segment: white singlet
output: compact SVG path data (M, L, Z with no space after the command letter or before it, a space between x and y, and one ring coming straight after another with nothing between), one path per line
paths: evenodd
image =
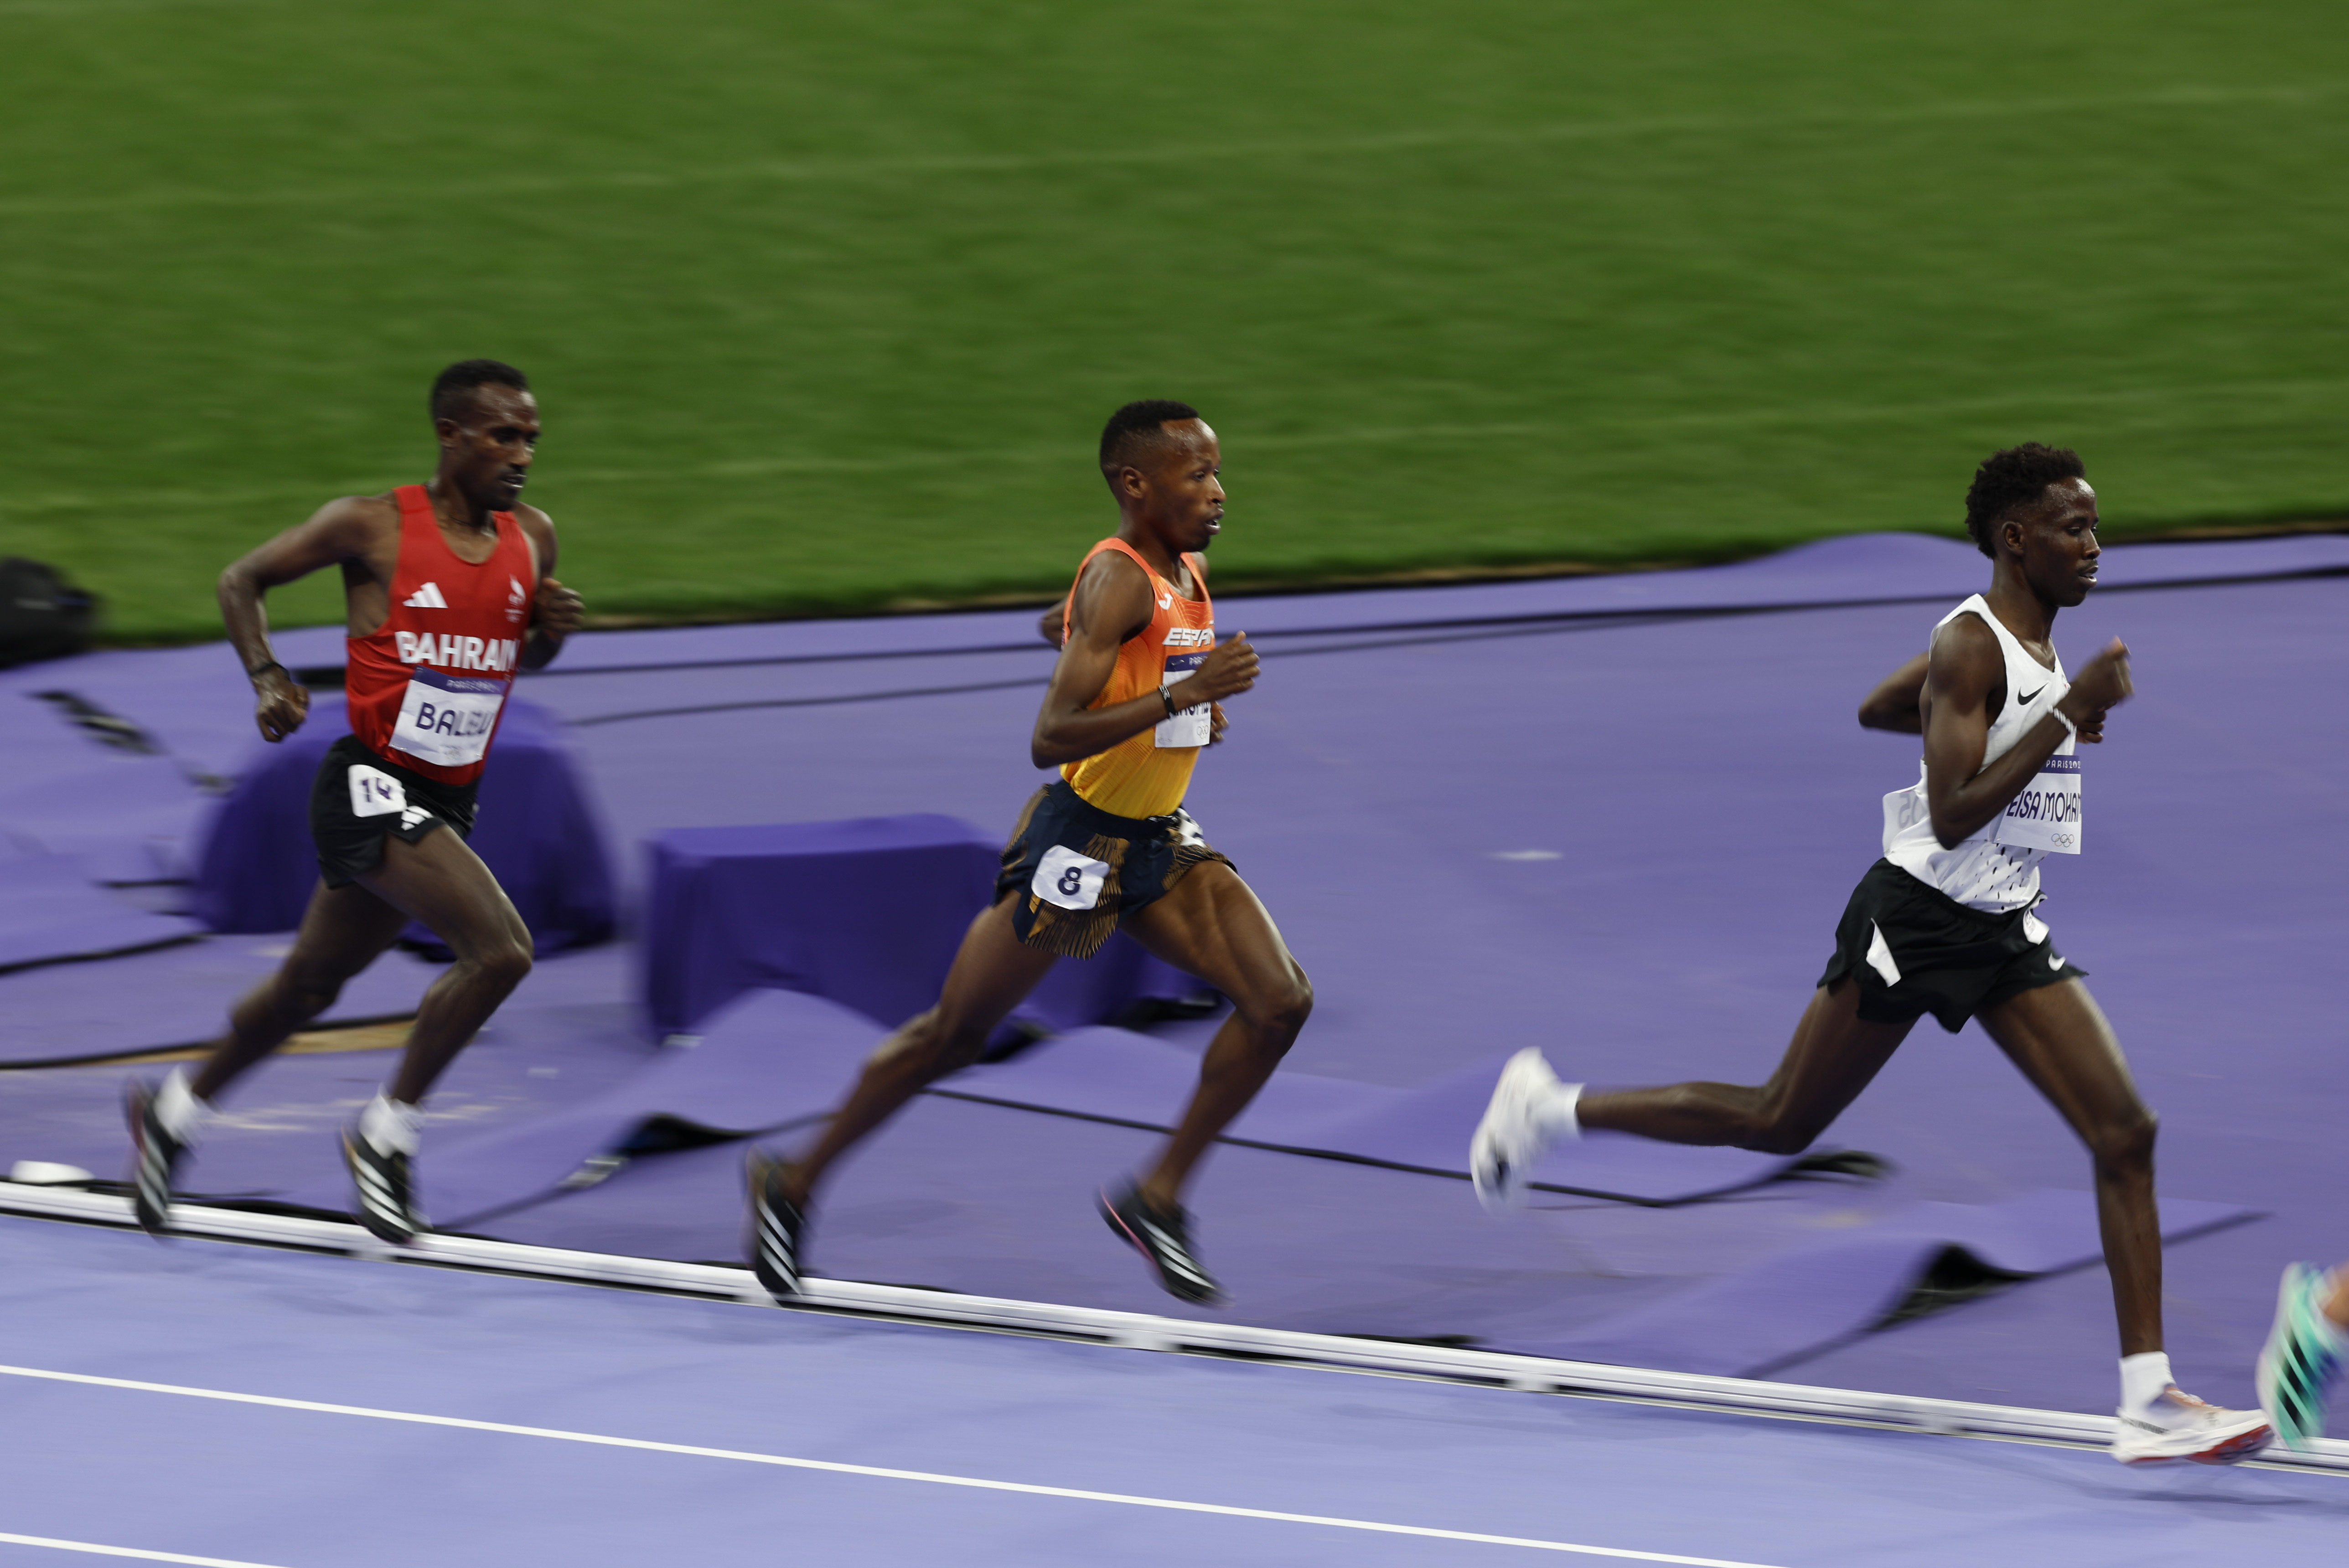
M2033 904L2039 898L2039 863L2048 852L2080 852L2079 777L2075 740L2069 734L2037 779L1999 815L1951 849L1942 849L1930 824L1922 762L1916 786L1884 796L1884 857L1958 903L1986 912L2003 913ZM1980 594L1971 595L1935 624L1935 634L1961 614L1973 614L1992 630L2005 658L2005 697L1987 733L1983 768L2012 748L2070 688L2059 657L2052 673L2031 655L1994 614ZM2049 819L2062 819L2051 831Z

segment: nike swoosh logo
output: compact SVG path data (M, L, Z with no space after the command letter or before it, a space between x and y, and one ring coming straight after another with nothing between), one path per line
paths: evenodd
M2019 705L2026 707L2032 703L2041 692L2046 689L2046 686L2043 683L2043 686L2022 696L2019 699Z

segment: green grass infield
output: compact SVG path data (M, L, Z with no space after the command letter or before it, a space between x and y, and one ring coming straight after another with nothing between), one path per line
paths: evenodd
M2348 29L2327 4L1505 0L1208 0L1154 9L1058 0L647 4L634 0L0 0L0 551L54 561L105 596L114 638L212 635L217 569L327 498L425 477L424 388L442 363L489 355L522 364L538 383L548 428L533 493L564 531L564 573L603 615L668 619L809 614L1054 593L1112 516L1090 454L1108 409L1136 396L1186 397L1224 434L1232 514L1216 557L1226 586L1525 566L1720 559L1857 529L1956 530L1972 464L2024 438L2079 447L2115 532L2349 514ZM333 618L335 584L320 579L274 596L281 624Z

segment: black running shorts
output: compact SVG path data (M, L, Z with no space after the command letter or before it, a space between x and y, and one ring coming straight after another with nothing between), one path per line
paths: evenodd
M315 779L310 805L310 826L323 878L329 888L344 887L381 862L387 833L413 844L435 829L447 826L467 839L474 823L478 782L450 786L385 759L348 735L337 738L328 750Z
M1876 1023L1904 1023L1930 1013L1950 1032L1957 1032L1969 1018L2029 989L2084 976L2087 973L2056 952L2050 933L2025 908L1998 915L1964 906L1888 861L1878 861L1855 889L1837 932L1837 948L1819 984L1826 986L1849 977L1859 986L1858 1016Z
M1063 779L1043 788L1029 801L1002 855L995 898L1016 894L1012 913L1015 932L1024 944L1067 957L1091 957L1125 916L1165 895L1197 863L1230 861L1208 846L1187 811L1138 820L1112 815L1086 803Z

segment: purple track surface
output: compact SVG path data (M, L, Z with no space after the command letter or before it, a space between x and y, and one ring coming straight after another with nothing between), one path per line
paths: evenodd
M778 1556L877 1564L1435 1564L1580 1560L1557 1544L1757 1568L1911 1568L2323 1561L2349 1524L2349 1493L2334 1477L2248 1471L2127 1471L2097 1453L1739 1418L861 1322L435 1271L303 1258L0 1221L0 1291L11 1333L0 1388L16 1435L0 1532L290 1568L577 1563L771 1563ZM1515 1545L1068 1496L1066 1491L1516 1539ZM898 1471L891 1476L761 1463L753 1456ZM197 1390L343 1408L320 1410L198 1397ZM57 1552L0 1545L0 1561L63 1562ZM139 1388L22 1376L27 1370L165 1386ZM389 1413L536 1429L526 1432L388 1419ZM950 1484L949 1478L1048 1490L1008 1491Z
M1287 1070L1338 1101L1422 1096L1432 1110L1382 1131L1443 1147L1473 1108L1475 1075L1519 1045L1541 1043L1564 1072L1607 1084L1764 1074L1818 972L1846 893L1876 854L1877 797L1913 778L1915 742L1857 730L1856 699L1986 573L1979 556L1947 541L1893 536L1836 542L1739 567L1653 576L1225 602L1218 621L1264 639L1265 682L1234 705L1232 742L1204 760L1190 806L1271 907L1315 981L1320 1004ZM2183 1240L2169 1257L2170 1349L2190 1387L2240 1404L2282 1262L2349 1254L2349 1225L2328 1198L2340 1175L2333 963L2344 942L2341 690L2349 584L2333 578L2158 586L2343 570L2349 542L2324 538L2107 551L2107 593L2064 618L2058 638L2075 662L2115 632L2136 649L2139 693L2088 761L2089 853L2050 866L2048 919L2114 1020L2164 1124L2163 1181L2174 1236L2254 1210L2271 1217ZM2102 1270L2083 1266L1889 1332L1860 1334L1895 1278L1956 1240L1994 1255L2020 1215L2043 1262L2077 1261L2085 1157L1977 1030L1951 1038L1927 1024L1830 1136L1899 1165L1887 1183L1780 1182L1723 1202L1662 1212L1558 1197L1520 1226L1485 1221L1459 1181L1236 1147L1218 1153L1197 1195L1205 1248L1256 1321L1385 1332L1459 1333L1533 1347L1611 1343L1659 1364L1767 1366L1805 1381L2083 1409L2110 1408L2112 1335ZM672 828L936 810L1001 827L1034 785L1020 746L1050 655L1026 645L1029 614L588 635L530 694L564 717L622 844ZM1088 1212L1091 1185L1144 1157L1147 1131L934 1098L843 1171L820 1215L815 1258L823 1273L1106 1305L1159 1305ZM733 1253L737 1147L644 1157L605 1185L547 1199L540 1182L570 1155L546 1143L491 1177L533 1201L496 1221L497 1233L694 1257ZM100 655L4 678L9 690L69 688L147 727L192 766L243 751L191 721L207 680L190 653ZM533 1117L622 1120L656 1104L582 1107L650 1071L611 1009L580 1037L605 1075L578 1095L535 1089L479 1128L435 1130L423 1171L444 1150L454 1199L464 1144L531 1146ZM948 1088L1092 1115L1179 1061L1098 1076L1074 1070L1076 1037ZM119 1074L72 1068L78 1089L33 1092L34 1073L0 1075L0 1157L55 1158ZM283 1143L277 1190L332 1191L325 1139L237 1128L247 1145ZM223 1137L191 1173L199 1191L246 1189ZM277 1103L312 1065L289 1060L254 1080L252 1100ZM1772 1305L1731 1344L1706 1300ZM140 658L186 688L160 714L139 675ZM1206 1029L1185 1025L1142 1044L1195 1053ZM164 973L172 950L88 970ZM0 818L22 849L75 851ZM541 1030L520 997L500 1028ZM1709 614L1792 603L1846 606L1757 614ZM497 1031L460 1066L499 1061Z

